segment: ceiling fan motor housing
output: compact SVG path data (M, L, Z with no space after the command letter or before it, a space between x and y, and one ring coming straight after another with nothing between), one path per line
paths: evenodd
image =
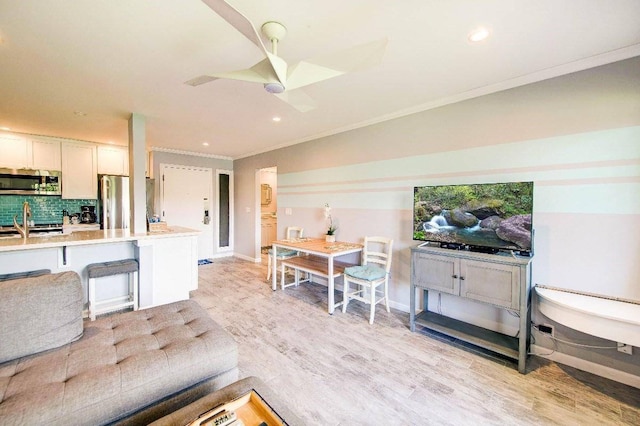
M269 83L265 83L264 86L265 90L270 93L274 94L278 94L284 92L285 88L281 83L277 82L271 82Z

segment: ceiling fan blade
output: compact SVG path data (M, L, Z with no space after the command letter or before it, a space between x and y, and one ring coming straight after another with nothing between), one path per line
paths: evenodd
M287 80L288 66L286 62L281 58L273 54L266 52L267 58L269 60L271 67L276 76L278 81L286 88L287 86L286 82Z
M365 69L371 67L380 63L385 52L388 40L384 39L364 44L315 58L302 61L295 65L289 68L289 73L285 87L289 90L298 88L335 77L346 73Z
M186 85L197 86L218 79L229 79L266 84L267 83L277 81L278 78L274 71L271 63L268 58L259 62L250 68L246 69L200 76L185 82Z
M249 19L227 2L223 0L202 0L205 4L241 33L264 52L268 53L259 34Z
M218 79L215 77L210 76L206 75L204 75L192 79L185 82L184 84L186 84L195 87L212 81Z
M307 112L316 108L317 104L314 99L301 90L291 90L278 94L274 94L274 96L287 103L297 110L301 112Z
M287 67L286 62L277 56L269 52L266 48L258 32L249 19L227 2L223 0L202 0L205 4L241 33L254 44L259 47L268 59L272 69L278 80L284 87L287 76ZM223 77L227 79L232 77Z

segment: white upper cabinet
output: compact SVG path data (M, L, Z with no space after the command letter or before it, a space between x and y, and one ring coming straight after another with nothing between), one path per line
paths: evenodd
M0 167L11 168L28 168L29 160L29 141L21 137L15 136L0 135Z
M128 147L104 146L100 146L97 151L98 161L98 174L118 175L129 176Z
M31 140L18 136L12 136L0 135L0 167L20 169L29 169L52 170L61 171L61 146L59 141L53 140Z
M62 142L62 199L97 199L97 164L96 145L85 143Z
M52 170L61 171L61 145L59 141L43 140L31 140L31 168L43 170Z

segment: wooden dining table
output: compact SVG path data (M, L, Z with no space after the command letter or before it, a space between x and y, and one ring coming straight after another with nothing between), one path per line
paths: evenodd
M336 258L355 253L361 253L363 249L363 244L344 242L326 242L325 239L313 238L297 238L291 239L276 240L272 244L272 288L275 292L277 288L277 267L276 262L278 254L278 250L294 250L300 253L321 257L326 259L327 265L326 271L317 271L317 275L326 276L328 284L328 313L333 314L335 307L339 306L342 302L336 304L334 292L335 288L335 279L334 262Z

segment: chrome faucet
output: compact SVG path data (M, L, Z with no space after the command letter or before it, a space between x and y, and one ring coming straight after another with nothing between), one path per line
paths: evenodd
M17 218L18 214L14 215L14 226L20 235L25 239L29 237L29 222L28 217L32 216L28 201L24 201L23 206L23 226L21 227L17 222Z

